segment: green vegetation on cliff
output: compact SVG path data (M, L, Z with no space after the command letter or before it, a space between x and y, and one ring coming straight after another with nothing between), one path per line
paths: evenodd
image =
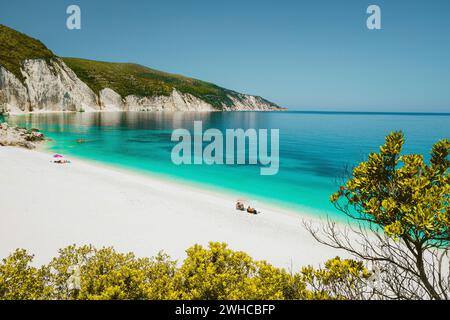
M228 106L234 105L228 94L239 99L239 94L233 91L225 89L210 83L187 77L163 72L135 64L127 63L115 63L95 61L73 58L63 58L63 60L77 75L80 79L84 82L96 93L105 88L109 88L117 92L123 97L130 95L134 95L143 97L148 96L169 96L175 88L180 92L190 94L219 108L224 104Z
M23 61L29 59L49 59L56 56L43 44L39 41L15 30L0 24L0 65L1 65L15 75L19 80L24 81L20 68Z

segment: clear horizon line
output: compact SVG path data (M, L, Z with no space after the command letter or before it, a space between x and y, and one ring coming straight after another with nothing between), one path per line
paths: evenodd
M392 115L439 115L450 116L450 112L438 112L416 111L350 111L328 110L302 110L287 108L287 112L307 113L314 114L376 114L383 115L381 114Z

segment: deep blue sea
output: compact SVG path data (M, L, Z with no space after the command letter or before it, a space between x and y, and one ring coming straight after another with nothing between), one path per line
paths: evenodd
M433 143L443 138L450 138L450 114L402 114L302 112L289 111L285 112L246 112L178 113L128 112L104 113L39 114L8 117L7 121L12 124L40 129L53 140L48 147L55 152L80 157L145 173L156 174L206 186L211 189L230 191L242 197L274 203L296 210L306 210L315 215L338 214L328 200L330 194L337 190L339 182L347 170L367 157L370 152L377 151L389 131L402 130L406 137L404 152L428 154ZM172 130L179 128L192 129L194 120L203 121L203 129L216 128L221 130L241 128L280 129L280 168L278 174L273 176L261 176L259 165L174 165L171 160L171 151L176 143L171 141ZM85 143L77 143L79 139L85 140Z

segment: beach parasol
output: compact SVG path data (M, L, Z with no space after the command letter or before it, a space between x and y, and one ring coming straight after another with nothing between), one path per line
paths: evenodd
M52 157L55 158L63 158L63 155L59 154L56 154Z

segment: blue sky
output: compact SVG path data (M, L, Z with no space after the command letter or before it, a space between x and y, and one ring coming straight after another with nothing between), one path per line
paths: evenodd
M58 55L121 62L134 62L165 71L182 74L209 81L230 89L262 96L284 106L306 110L407 111L450 112L450 1L446 0L304 0L287 1L245 0L173 0L169 1L139 0L118 1L96 0L69 1L63 0L0 0L0 22L41 40ZM366 9L371 4L380 5L382 12L382 30L372 32L366 28ZM70 31L66 28L66 7L71 4L80 5L82 12L82 30Z

